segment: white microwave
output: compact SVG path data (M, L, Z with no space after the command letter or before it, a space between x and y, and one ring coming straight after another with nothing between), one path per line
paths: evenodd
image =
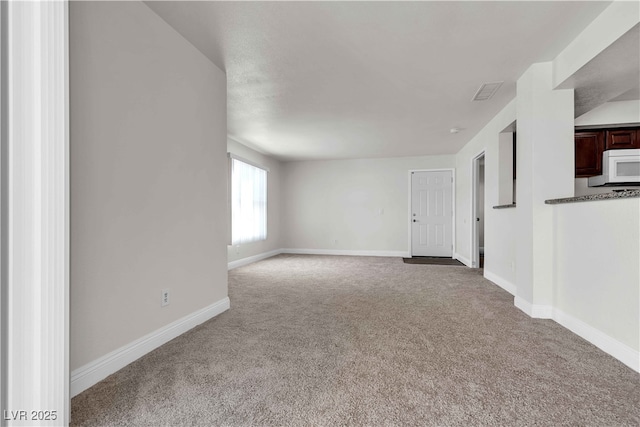
M640 186L640 149L621 149L619 150L608 150L603 152L603 162L602 164L603 174L601 175L588 178L588 187L609 186Z

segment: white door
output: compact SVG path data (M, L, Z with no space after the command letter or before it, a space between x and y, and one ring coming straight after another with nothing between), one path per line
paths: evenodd
M412 256L429 256L452 257L452 171L425 171L423 172L412 172L411 183L412 210L411 215L411 226Z

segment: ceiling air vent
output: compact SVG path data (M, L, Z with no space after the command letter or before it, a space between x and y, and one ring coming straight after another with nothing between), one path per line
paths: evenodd
M485 101L491 98L498 90L504 82L500 81L501 82L483 83L480 87L474 96L472 101Z

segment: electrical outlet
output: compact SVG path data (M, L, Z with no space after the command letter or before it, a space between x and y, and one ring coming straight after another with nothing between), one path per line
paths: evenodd
M169 289L163 289L162 292L161 307L163 307L169 305Z

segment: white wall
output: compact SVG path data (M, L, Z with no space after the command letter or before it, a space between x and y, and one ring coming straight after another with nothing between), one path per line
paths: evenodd
M409 249L408 223L409 219L409 169L422 169L454 168L454 156L430 156L424 157L288 162L283 164L283 224L285 248L364 252L382 255L406 255Z
M554 306L568 315L579 320L636 351L636 364L639 347L640 332L640 199L631 199L611 200L559 205L553 206L556 235L554 251L556 260L555 273Z
M247 243L240 245L228 246L228 261L232 262L277 250L282 249L281 236L281 207L282 203L281 192L281 170L282 166L281 162L271 157L262 154L234 140L228 139L227 151L263 166L269 168L267 180L267 239L263 241Z
M629 124L640 124L640 100L629 100L627 101L607 102L580 116L575 119L575 126L593 126Z
M500 133L513 123L516 117L515 101L512 101L458 152L455 158L457 179L456 184L456 250L458 258L469 265L471 258L471 241L472 212L471 208L472 192L472 159L483 151L485 152L485 218L484 225L485 275L495 282L513 290L515 286L515 273L513 267L515 260L515 239L513 238L515 214L515 208L507 209L492 209L493 206L501 204L499 198L499 167L500 163L499 150Z
M225 74L141 2L70 2L71 228L71 336L70 363L73 370L170 323L227 297L226 208L226 79ZM170 288L170 305L161 309L161 291Z
M517 178L516 182L517 194L517 250L517 299L531 305L547 305L551 303L552 264L551 245L553 240L552 211L544 202L548 199L574 196L574 90L552 90L553 67L551 62L534 64L517 80Z

